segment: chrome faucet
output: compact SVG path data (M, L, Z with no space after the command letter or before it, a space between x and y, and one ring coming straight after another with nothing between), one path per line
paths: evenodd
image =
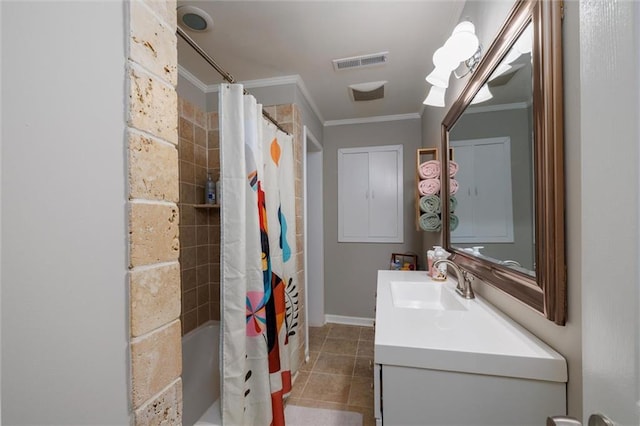
M446 264L452 267L457 277L457 283L456 292L466 299L474 299L475 295L472 287L472 283L475 279L475 276L467 271L461 269L458 265L451 261L447 259L440 259L433 262L433 267L437 268L442 263Z

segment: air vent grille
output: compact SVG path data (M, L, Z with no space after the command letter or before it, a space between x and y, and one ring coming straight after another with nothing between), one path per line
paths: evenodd
M371 82L349 85L351 95L354 101L368 101L380 99L384 98L384 87L387 82L385 81L379 81L375 82Z
M359 91L352 88L353 97L355 101L368 101L372 100L381 99L384 97L384 85L379 88L371 91Z
M388 59L388 52L381 52L379 53L359 56L332 60L335 71L338 71L348 69L358 68L378 65L382 65L386 63Z

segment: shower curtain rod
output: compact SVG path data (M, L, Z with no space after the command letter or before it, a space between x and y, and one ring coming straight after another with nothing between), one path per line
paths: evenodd
M177 27L177 34L185 41L206 61L224 78L224 80L232 84L236 83L234 77L226 71L197 44L196 42L179 27ZM290 136L290 133L286 130L269 114L263 109L262 114L280 130ZM244 89L242 90L245 95L250 94Z

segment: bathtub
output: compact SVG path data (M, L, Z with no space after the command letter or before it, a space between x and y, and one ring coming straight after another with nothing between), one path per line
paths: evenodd
M221 425L219 403L220 390L219 367L219 321L209 321L182 337L182 362L183 400L183 426L202 426Z

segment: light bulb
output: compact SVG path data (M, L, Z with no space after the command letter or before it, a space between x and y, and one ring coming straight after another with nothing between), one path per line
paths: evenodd
M475 104L484 102L492 98L493 96L489 89L487 84L484 84L478 91L471 102L471 104Z
M436 68L440 68L451 71L458 67L460 62L457 58L455 53L447 49L443 46L436 50L433 55L432 59L434 64Z
M472 56L477 50L479 46L479 41L475 33L475 27L470 21L463 21L456 26L453 31L452 34L446 42L444 46L456 58L458 63L466 60Z
M423 104L432 106L441 107L445 107L445 95L446 89L442 87L432 86L426 98L423 102Z
M448 86L451 73L451 70L436 67L425 79L426 81L435 86L443 88L447 88Z

